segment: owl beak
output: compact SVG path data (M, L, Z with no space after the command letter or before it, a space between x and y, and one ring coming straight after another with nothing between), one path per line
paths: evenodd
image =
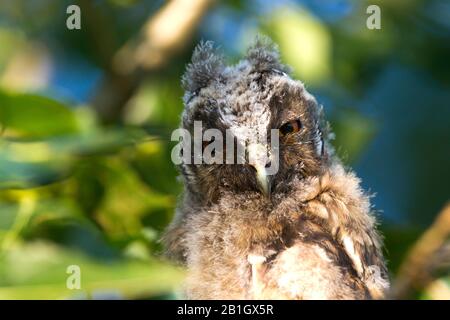
M271 188L270 177L271 176L267 175L267 171L265 166L255 165L254 164L254 168L256 169L256 176L258 184L262 193L268 198L270 198L271 192Z
M267 169L270 165L270 158L267 157L267 147L259 143L255 143L248 146L249 158L249 163L256 171L256 178L259 188L264 195L268 198L270 198L271 190L270 176L268 173Z

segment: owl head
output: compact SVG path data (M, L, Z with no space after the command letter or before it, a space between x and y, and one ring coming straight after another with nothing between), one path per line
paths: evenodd
M222 191L247 192L270 199L272 195L285 192L286 182L293 179L300 179L319 174L327 164L331 150L326 138L328 133L322 114L322 109L300 81L292 79L289 75L289 68L281 63L277 47L266 38L258 38L248 50L247 55L236 65L227 66L222 55L211 42L200 43L194 51L191 61L181 81L185 90L184 101L185 108L182 117L182 128L192 135L192 161L180 164L180 168L186 187L203 202L215 202ZM193 161L201 155L212 155L216 161Z

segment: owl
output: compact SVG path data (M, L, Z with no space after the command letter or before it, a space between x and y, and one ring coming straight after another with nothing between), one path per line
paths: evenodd
M290 77L288 67L280 62L280 56L276 45L266 38L258 38L241 61L231 67L225 64L223 56L212 42L199 43L181 81L185 90L181 128L194 135L195 123L202 123L202 130L214 129L226 135L231 132L232 140L245 147L244 159L263 150L267 157L254 157L255 161L237 161L238 156L226 149L218 152L214 155L228 157L236 161L213 163L185 161L178 166L184 187L174 218L162 238L167 256L188 268L182 292L189 299L381 299L390 285L382 252L382 243L370 205L370 196L361 189L359 178L341 163L330 144L331 130L324 117L322 108L301 82ZM208 147L212 140L205 139L197 151ZM273 132L277 133L277 148L272 148ZM268 168L277 161L276 172L268 173Z

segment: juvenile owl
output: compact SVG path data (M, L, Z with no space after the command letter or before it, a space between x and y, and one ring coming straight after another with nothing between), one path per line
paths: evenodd
M287 67L281 63L277 49L269 40L259 38L248 51L247 56L236 65L226 66L221 55L211 42L201 43L195 50L182 81L185 91L181 128L194 135L195 125L201 123L203 133L210 129L232 137L220 140L204 135L200 147L196 149L192 140L192 159L211 145L222 146L213 152L215 157L224 159L222 163L184 161L179 167L185 189L174 219L163 237L168 256L185 265L189 273L184 285L184 295L191 299L381 299L389 284L381 248L382 244L371 209L369 197L361 188L359 179L339 161L329 143L329 127L323 118L322 109L301 82L291 78ZM238 147L231 149L224 145L232 141ZM238 153L239 146L246 151Z

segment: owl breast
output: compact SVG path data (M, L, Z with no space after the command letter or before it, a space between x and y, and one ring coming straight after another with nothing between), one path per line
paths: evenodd
M367 299L367 290L355 274L348 259L343 250L320 226L313 221L305 219L301 213L295 214L288 219L257 211L234 209L233 210L200 212L196 214L188 221L189 229L196 231L187 235L187 266L190 271L186 282L185 291L187 298L193 299ZM260 208L256 202L252 207Z

